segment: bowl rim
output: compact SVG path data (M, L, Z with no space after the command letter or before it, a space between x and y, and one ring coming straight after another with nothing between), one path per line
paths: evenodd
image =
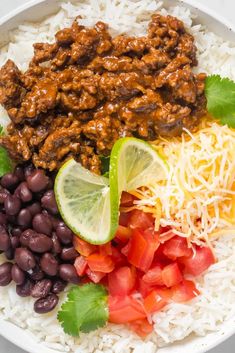
M18 347L30 353L38 353L40 348L41 353L60 353L60 352L42 345L34 339L32 337L27 331L4 319L0 318L0 335ZM201 15L212 20L227 31L227 33L231 32L231 39L232 37L235 43L235 25L214 10L196 0L163 0L164 4L168 3L167 7L177 4L182 4L199 13L199 18ZM51 14L55 13L61 0L30 0L16 8L0 18L0 29L5 26L10 22L11 22L8 30L15 28L13 24L14 23L14 19L24 15L27 11L34 8L39 5L48 4L52 5L53 10L52 11L48 9L47 16ZM235 334L235 317L228 321L221 327L221 331L210 333L202 338L206 339L208 337L212 337L211 343L199 343L197 350L193 353L204 353L214 348ZM159 353L179 353L182 351L172 346L159 349ZM225 333L223 326L228 325L228 328ZM200 337L196 337L195 339L200 341ZM21 22L26 21L23 17ZM180 344L181 340L177 343Z

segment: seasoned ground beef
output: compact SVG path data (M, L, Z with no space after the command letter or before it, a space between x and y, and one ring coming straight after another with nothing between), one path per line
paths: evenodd
M152 17L146 37L132 37L122 35L112 38L105 23L99 22L92 28L81 26L76 20L70 28L66 28L55 34L55 44L39 43L34 44L34 56L27 71L23 74L10 59L0 70L0 102L6 109L12 122L8 128L8 135L0 138L0 144L6 147L13 158L18 161L25 161L32 159L35 166L51 170L57 170L63 162L72 156L81 161L83 165L96 173L100 172L100 155L108 156L114 143L119 137L134 136L148 140L154 140L158 135L173 136L181 134L183 127L194 129L205 112L204 74L195 75L191 69L197 65L194 38L186 31L182 22L174 17L156 14Z

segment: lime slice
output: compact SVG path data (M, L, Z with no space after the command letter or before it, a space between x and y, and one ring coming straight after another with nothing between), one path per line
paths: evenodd
M73 232L88 242L94 244L102 244L110 240L115 232L116 228L113 230L111 223L110 196L109 180L104 177L95 175L83 167L73 159L71 159L62 166L57 175L55 182L55 194L57 202L61 215L65 222Z
M110 180L111 218L112 217L111 223L115 224L118 222L120 198L122 191L129 191L134 190L142 186L149 186L165 178L168 170L167 164L150 144L142 140L136 138L126 137L118 140L113 147L110 160L110 170L109 174Z

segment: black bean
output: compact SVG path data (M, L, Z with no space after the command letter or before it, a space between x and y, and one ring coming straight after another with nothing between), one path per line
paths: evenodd
M17 188L15 191L15 195L20 198L23 202L28 202L32 200L33 196L32 192L30 191L26 182L22 182Z
M62 249L62 248L59 241L57 236L55 232L52 235L52 239L51 237L53 245L52 246L52 250L51 250L53 254L57 255L61 253Z
M10 262L6 262L0 265L0 286L6 286L11 282L12 278L11 274L12 264Z
M15 252L15 261L20 268L24 271L29 271L29 270L34 268L36 264L35 258L30 250L23 248L17 248Z
M27 178L27 183L30 190L34 192L39 192L45 190L48 184L49 180L50 179L46 176L44 171L42 170L34 170Z
M12 278L14 282L18 285L20 285L24 283L25 279L25 273L21 270L17 264L14 264L12 267L11 272Z
M10 236L10 241L12 249L14 250L20 246L20 240L18 236L12 236L11 238Z
M44 278L44 273L41 269L39 265L36 265L32 270L28 271L28 274L31 279L35 281L38 281Z
M16 166L14 170L14 174L18 177L19 181L24 181L25 177L24 175L24 171L22 167L18 166Z
M32 281L28 279L26 279L24 283L20 285L17 285L16 288L16 292L19 296L23 297L27 297L31 295L31 293L33 286L34 285Z
M67 248L63 248L61 253L60 255L61 259L65 261L65 262L70 261L72 261L76 259L76 256L77 258L79 254L78 253L74 248L75 247L71 247Z
M17 226L17 216L13 215L6 214L7 219L8 223L12 226L15 226L13 225Z
M74 266L70 264L63 264L59 266L59 274L60 278L64 280L65 281L70 282L76 284L80 283L79 282L79 278L77 274L76 270Z
M7 219L6 215L2 212L0 212L0 225L6 225L7 223Z
M54 276L57 274L58 270L58 262L53 255L49 253L45 253L42 257L40 263L41 268L43 272L50 276Z
M30 164L24 168L24 173L25 179L31 175L35 169L35 167L31 164Z
M7 251L9 248L11 244L10 242L10 238L4 226L0 225L0 250L5 251Z
M52 224L48 216L44 214L40 213L40 214L35 215L32 222L33 228L36 232L41 233L48 235L51 235L52 229Z
M8 195L10 194L8 190L1 187L0 190L0 204L3 204Z
M5 251L5 255L8 260L13 260L14 258L14 252L15 252L13 248L12 249L11 245L7 251Z
M4 203L5 210L7 214L12 216L17 215L20 210L21 206L21 202L19 198L13 195L8 195L5 200Z
M42 298L37 300L34 304L34 309L36 313L41 314L47 313L51 311L55 308L58 303L59 299L57 295L55 294L49 294L46 298Z
M47 236L43 234L37 233L34 234L34 235L29 238L29 240L28 247L33 251L37 253L43 253L49 251L52 247L53 244L52 239Z
M52 225L54 230L56 230L56 229L59 225L63 223L64 224L59 218L54 217L51 215L49 215Z
M42 280L37 282L32 289L31 294L32 297L35 298L44 298L49 294L52 287L52 281L48 279L44 279Z
M67 284L68 283L62 280L58 279L54 282L52 289L52 292L56 294L58 294L62 292L66 288Z
M21 227L27 228L31 225L32 217L32 216L29 210L25 208L23 209L21 209L17 217L17 221L18 225L23 226Z
M20 242L22 246L26 246L27 247L29 246L29 242L30 238L34 236L35 235L35 231L31 229L28 229L23 232L22 233L20 237Z
M20 236L22 233L22 229L19 227L15 227L11 229L11 235L13 236L20 237Z
M55 215L59 213L55 197L54 191L53 190L49 190L47 191L46 191L41 200L42 207L49 211L51 214Z
M72 231L65 225L66 224L61 223L57 226L56 231L56 233L59 239L63 244L67 245L72 243L73 235Z
M12 173L8 173L6 174L2 177L1 182L2 187L7 188L5 189L9 189L11 190L15 188L18 184L20 182L18 177Z
M34 202L34 203L28 206L27 208L30 212L32 216L36 216L34 215L41 213L42 208L41 207L40 203L38 202Z

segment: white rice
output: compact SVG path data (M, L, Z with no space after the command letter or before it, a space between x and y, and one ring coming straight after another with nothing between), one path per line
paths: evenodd
M218 262L209 269L205 275L197 279L197 285L202 294L189 303L183 304L172 303L161 312L153 315L155 333L144 342L137 336L122 326L110 324L100 330L82 335L79 340L65 335L56 318L57 311L43 316L37 315L33 310L33 299L18 297L15 292L15 285L11 285L0 289L0 318L9 321L26 330L36 341L41 342L48 347L63 352L88 353L131 353L154 353L160 347L182 339L193 333L200 336L219 330L223 322L235 317L235 233L229 236L213 241ZM209 73L218 73L223 76L227 76L235 80L235 47L199 25L192 24L194 19L190 11L182 6L174 7L167 11L161 8L162 3L154 0L84 0L74 5L70 3L62 3L60 11L54 16L48 18L39 24L33 24L25 23L11 33L11 43L1 50L0 61L0 66L9 58L15 61L22 70L26 69L27 65L33 54L32 45L35 42L53 41L53 37L56 31L70 25L75 17L79 15L83 17L81 21L84 25L93 25L96 21L101 20L109 24L112 34L126 32L130 34L140 35L144 34L151 15L154 11L161 10L162 14L170 13L182 19L196 39L198 50L199 66L198 70ZM0 113L0 124L7 125L8 119L5 111L1 108Z

